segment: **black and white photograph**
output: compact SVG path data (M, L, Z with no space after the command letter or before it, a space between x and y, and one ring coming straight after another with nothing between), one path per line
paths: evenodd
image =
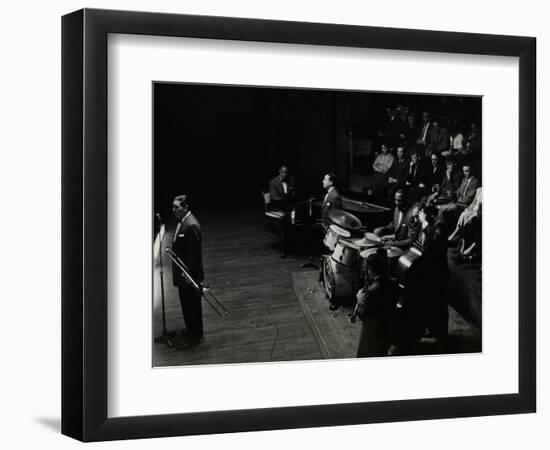
M153 171L152 251L153 367L384 357L424 356L482 352L482 213L483 149L482 96L430 93L380 92L180 83L157 81L152 83Z

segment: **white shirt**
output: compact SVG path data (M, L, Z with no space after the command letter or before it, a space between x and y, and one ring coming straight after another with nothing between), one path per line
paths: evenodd
M328 196L332 189L333 191L334 187L332 186L328 188L327 193L325 196L323 203L326 203Z
M283 189L285 194L288 194L288 185L286 181L282 181L282 183Z
M422 135L421 139L424 141L426 141L426 137L428 129L429 126L431 122L427 122L424 126L422 131Z
M179 231L182 225L189 216L191 213L190 209L181 220L181 221L178 222L176 230L173 237L173 241L175 241L177 239Z

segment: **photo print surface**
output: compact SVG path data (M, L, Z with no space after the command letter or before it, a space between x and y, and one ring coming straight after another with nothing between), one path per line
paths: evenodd
M154 82L153 89L153 290L153 367L217 364L468 353L481 352L482 210L482 97L468 96L193 84Z

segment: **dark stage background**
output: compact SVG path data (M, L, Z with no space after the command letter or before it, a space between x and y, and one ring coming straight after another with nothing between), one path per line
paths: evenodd
M304 198L321 192L321 180L325 172L334 171L343 182L344 192L349 174L349 140L352 132L354 138L374 139L386 116L385 106L408 105L414 113L419 125L421 112L427 109L433 117L456 117L463 123L463 131L470 121L481 123L481 98L467 97L292 89L153 83L154 105L154 193L155 211L168 217L173 196L183 193L189 194L194 210L212 210L235 209L257 205L262 208L261 191L275 174L282 163L287 164L295 177L298 196Z

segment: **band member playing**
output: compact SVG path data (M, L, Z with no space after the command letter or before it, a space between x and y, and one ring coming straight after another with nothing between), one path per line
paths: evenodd
M443 223L437 220L435 211L428 208L419 211L418 218L422 230L416 244L422 251L421 256L411 265L406 277L406 293L401 312L403 322L400 326L401 331L409 338L414 337L419 338L423 336L446 336L448 331L448 307L446 294L448 283L447 243L447 234Z
M282 250L281 257L286 257L289 246L291 221L291 213L295 206L295 187L294 178L289 175L288 166L282 165L279 170L279 174L269 182L269 191L271 199L271 207L285 214L279 226L282 239Z
M174 198L172 205L173 212L178 222L173 238L172 249L181 259L186 266L192 278L200 285L204 279L202 256L202 238L200 225L196 218L191 212L187 195L179 195ZM201 293L191 286L178 267L173 263L172 268L174 285L178 288L181 306L186 329L182 331L183 343L179 348L186 349L196 346L202 341L203 331Z
M374 233L380 237L387 235L397 235L401 234L401 228L406 227L407 223L407 210L405 202L405 196L404 191L400 189L395 192L394 198L394 202L395 206L393 216L391 222L385 226L374 229Z
M359 317L362 323L361 332L357 353L357 357L387 356L389 347L393 344L392 337L393 320L398 299L398 291L397 284L386 276L386 260L382 254L376 253L368 256L367 263L368 282L356 295L357 303L350 321L355 322L355 317Z
M290 212L295 202L295 185L294 178L289 175L288 166L282 165L279 170L279 174L270 181L269 186L269 191L271 198L272 206L285 212Z
M323 200L322 205L322 211L321 216L323 225L326 227L331 224L328 217L328 212L333 209L342 209L342 199L335 186L336 184L336 177L334 173L326 173L322 181L323 188L327 191Z

